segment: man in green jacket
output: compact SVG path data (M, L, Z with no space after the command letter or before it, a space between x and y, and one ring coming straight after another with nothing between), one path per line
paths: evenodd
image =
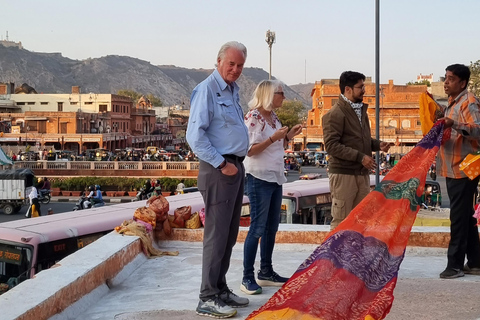
M330 157L329 164L329 181L332 199L332 215L331 230L338 226L348 215L351 211L370 192L370 184L369 171L376 168L376 164L372 156L372 151L379 151L388 152L390 144L372 138L367 111L369 105L362 103L365 92L365 75L352 71L344 71L340 77L340 97L333 107L322 118L325 147Z

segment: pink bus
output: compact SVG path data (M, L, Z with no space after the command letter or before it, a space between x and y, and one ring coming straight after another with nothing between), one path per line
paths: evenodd
M133 217L134 210L120 210L114 206L106 207L52 215L35 218L17 220L0 224L0 284L5 283L11 288L21 282L32 277L37 273L50 267L63 258L94 241L100 237L112 231L114 227Z
M283 184L283 191L281 211L281 223L298 224L330 224L332 218L331 213L331 207L332 203L328 178L323 178L312 180L299 180L292 182ZM370 176L370 184L372 190L375 185L375 175Z

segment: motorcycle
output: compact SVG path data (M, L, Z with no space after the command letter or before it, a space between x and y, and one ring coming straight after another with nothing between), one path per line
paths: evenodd
M100 207L105 205L104 201L92 205L92 203L85 195L81 195L81 196L76 204L73 209L73 211L81 210L85 209L89 209L93 207L95 208Z
M43 204L47 204L50 203L51 197L51 190L45 189L40 189L38 193L38 201Z
M135 198L133 201L136 201L145 200L149 199L154 189L152 186L148 192L144 190L146 189L141 187Z

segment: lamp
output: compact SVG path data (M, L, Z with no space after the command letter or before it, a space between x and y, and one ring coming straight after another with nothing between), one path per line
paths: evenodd
M113 128L114 136L114 141L113 150L111 151L115 151L116 147L116 129L118 128L118 124L117 123L113 123L112 128Z
M30 129L30 128L28 125L24 128L26 129L25 132L26 135L25 140L25 146L27 146L27 134Z
M272 46L276 39L276 36L274 31L267 30L266 35L266 41L268 45L269 49L270 58L269 63L269 81L271 78L271 70L272 52Z

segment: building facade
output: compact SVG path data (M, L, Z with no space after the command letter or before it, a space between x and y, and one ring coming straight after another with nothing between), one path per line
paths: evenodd
M405 153L412 149L417 142L423 137L419 115L419 99L421 94L427 90L427 85L395 85L392 79L386 84L380 84L379 116L380 120L378 124L380 133L380 140L396 144L391 148L391 152ZM322 123L322 117L339 99L340 91L338 79L324 79L316 82L311 94L312 98L312 109L308 111L308 115L305 121L303 132L294 139L294 150L325 150ZM367 104L372 136L375 137L375 132L377 125L375 117L376 93L375 83L371 81L371 77L367 77L365 84L365 93L363 102Z
M151 145L163 147L171 142L158 135L153 135L156 119L154 111L147 106L134 105L131 98L113 94L80 93L80 87L72 87L71 94L16 94L12 93L13 84L0 84L0 113L1 121L0 130L4 133L0 138L0 143L4 145L33 145L41 150L51 148L58 150L71 150L79 153L87 149L104 148L112 151L128 147L141 148Z

